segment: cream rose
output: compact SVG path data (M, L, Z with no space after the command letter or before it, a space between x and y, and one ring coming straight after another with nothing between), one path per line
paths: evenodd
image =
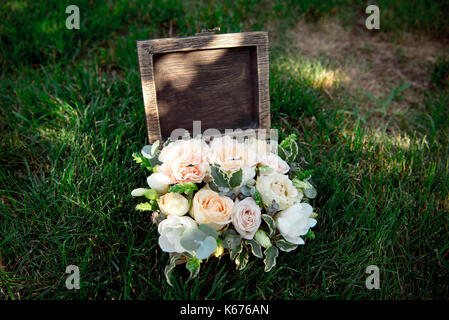
M182 217L171 215L164 220L159 223L158 227L158 231L160 235L158 243L163 252L176 252L181 253L187 251L180 245L180 240L185 230L192 228L197 228L197 224L192 218L184 216Z
M171 179L172 183L201 183L203 180L210 172L210 167L207 161L209 152L209 148L205 142L200 139L192 139L190 140L181 140L171 143L160 152L159 159L163 164L158 168L158 172L164 173L166 175Z
M285 175L275 173L268 175L262 175L257 178L256 184L256 188L259 192L261 196L262 200L265 205L270 206L273 200L279 205L279 209L283 210L291 206L295 203L301 200L301 197L297 190L293 185L291 180Z
M228 136L217 138L215 138L210 144L209 162L212 164L219 164L220 168L228 173L234 172L245 167L254 167L257 163L257 157L253 150L246 145Z
M198 224L202 224L203 223L211 225L216 230L220 230L227 224L231 222L232 216L231 216L234 203L231 198L224 196L220 196L217 192L203 188L195 194L192 203L191 214Z
M162 196L158 200L158 205L162 213L166 215L170 215L181 216L185 215L188 211L189 207L189 203L187 199L183 196L181 194L177 193L170 192Z
M151 174L147 179L147 182L150 187L151 188L155 190L159 193L161 194L165 194L168 190L169 186L172 182L170 178L164 174L159 172Z
M248 197L240 201L235 203L232 214L232 222L236 231L240 234L242 238L247 239L253 239L254 235L258 229L261 223L261 210L253 198Z
M284 238L289 242L295 244L303 244L306 242L300 237L307 234L310 228L312 228L316 225L317 221L312 218L313 208L309 204L305 203L297 203L287 209L282 211L277 214L275 218L276 222L276 226Z
M267 153L261 157L259 162L264 166L266 166L274 170L270 172L262 171L261 170L261 174L266 175L274 173L287 174L290 169L289 165L281 158L277 155L273 153Z

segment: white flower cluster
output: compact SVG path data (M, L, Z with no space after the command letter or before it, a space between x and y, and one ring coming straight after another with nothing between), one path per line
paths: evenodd
M256 257L263 258L262 248L265 248L265 271L270 270L274 265L278 250L290 251L305 243L305 237L313 237L311 230L317 223L312 207L304 200L311 198L310 194L316 193L306 172L291 167L299 168L295 160L299 154L295 136L290 136L280 144L280 155L271 152L269 144L262 140L254 140L241 142L228 136L220 137L207 144L199 138L169 142L159 153L159 144L145 147L142 151L142 156L134 155L135 160L152 172L147 181L150 189L141 188L133 190L132 195L145 197L150 201L137 205L137 210L153 212L153 222L158 223L159 245L163 251L182 256L191 262L188 266L196 265L213 254L219 256L228 250L240 269L247 262L248 252L252 252Z

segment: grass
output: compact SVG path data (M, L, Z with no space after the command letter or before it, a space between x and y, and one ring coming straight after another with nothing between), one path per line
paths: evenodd
M171 0L148 2L137 0L131 2L117 1L94 5L92 1L77 1L81 14L81 30L65 30L65 1L52 1L47 5L34 1L8 1L0 10L0 62L2 66L0 77L0 198L0 286L2 299L398 299L440 299L449 297L449 90L447 80L447 59L443 56L429 71L429 91L417 109L407 117L382 114L389 121L396 121L400 130L393 131L365 125L366 119L357 112L361 107L343 95L331 100L319 79L326 66L297 56L286 56L284 30L293 27L301 17L313 21L324 15L352 16L364 6L358 1L273 1L261 4L257 1L208 1L201 4ZM200 277L187 283L187 273L179 268L173 288L166 284L163 273L169 257L158 249L157 233L148 216L134 210L135 202L129 194L133 188L145 185L145 173L133 163L131 155L147 142L135 40L172 35L188 35L218 25L223 32L258 30L275 25L271 49L270 92L273 125L284 135L294 131L300 136L303 157L315 171L314 182L319 193L312 204L318 208L319 222L315 231L317 238L293 253L280 255L277 268L264 274L261 260L251 260L245 272L237 272L227 257L204 264ZM436 38L449 29L433 5L427 10L426 1L419 1L415 8L404 2L381 4L393 18L381 32L397 32L403 28L418 32L431 32ZM70 264L80 266L82 290L70 291L65 288L65 267ZM379 266L381 274L380 290L366 290L364 268L373 264Z

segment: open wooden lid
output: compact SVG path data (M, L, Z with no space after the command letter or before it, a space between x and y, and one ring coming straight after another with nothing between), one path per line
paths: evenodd
M201 121L201 132L211 128L219 129L223 134L225 129L270 129L269 71L268 38L267 32L246 32L242 33L201 35L181 38L171 38L137 41L137 47L140 69L149 143L159 140L165 141L171 134L174 129L183 128L192 133L193 121Z

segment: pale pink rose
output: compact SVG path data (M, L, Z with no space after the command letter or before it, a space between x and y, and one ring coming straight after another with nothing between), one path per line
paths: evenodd
M173 183L187 183L191 182L196 183L201 183L205 177L209 174L210 170L209 164L207 160L209 148L205 142L199 139L192 139L190 140L180 140L171 143L160 152L159 159L163 164L156 169L170 178Z
M217 230L222 229L225 225L230 223L232 218L232 210L234 203L231 198L224 196L220 196L217 192L203 188L195 194L193 199L190 213L198 224L208 224Z
M248 148L246 144L239 142L239 141L228 136L223 136L225 137L215 138L210 144L209 161L211 165L218 164L222 170L228 173L235 172L242 168L255 166L257 163L257 157L252 148Z
M232 222L236 231L245 239L253 239L254 235L259 228L261 223L261 210L252 197L248 197L243 200L235 203L233 210L232 217Z
M274 173L287 174L290 169L289 165L281 158L277 155L273 153L270 153L266 154L260 158L260 164L261 164L270 168L274 170L271 172L261 171L261 174L268 175L266 174Z

